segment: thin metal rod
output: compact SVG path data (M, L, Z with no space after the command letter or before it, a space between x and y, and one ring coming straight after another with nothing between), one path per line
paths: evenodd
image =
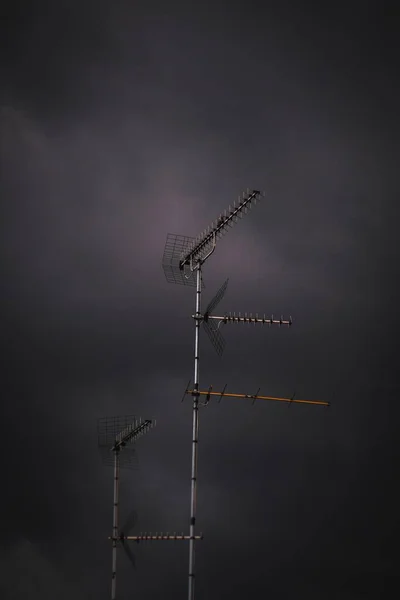
M224 323L250 323L269 324L284 325L291 326L292 322L291 318L287 319L274 319L273 317L269 318L259 318L251 316L247 316L241 317L242 316L223 315L225 316L208 315L207 320L216 320L220 321Z
M161 534L157 535L145 534L141 534L136 536L125 536L118 538L121 539L131 541L137 541L135 542L144 541L177 541L182 540L186 541L191 539L191 535L177 535ZM204 535L197 535L193 537L197 540L202 540Z
M189 552L189 570L188 593L188 600L194 600L195 576L195 529L196 513L197 491L197 468L198 446L199 415L198 417L199 406L198 402L199 398L198 392L199 386L199 336L201 321L201 262L198 261L196 275L196 292L195 315L195 335L194 358L194 388L192 393L193 397L193 419L192 442L191 488L190 513L190 529Z
M112 600L116 600L116 573L117 551L118 523L119 484L119 449L114 451L114 486L113 509L113 525L112 548L112 575L111 596Z
M241 394L237 394L225 392L199 391L198 392L199 395L214 396L220 396L238 398L260 400L278 401L288 403L292 403L307 404L325 406L330 406L330 403L325 401L318 401L306 400L278 397L263 396L259 395ZM187 394L191 394L193 392L191 390L187 390Z

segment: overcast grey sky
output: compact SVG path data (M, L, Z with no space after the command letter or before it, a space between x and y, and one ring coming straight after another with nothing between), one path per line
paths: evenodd
M221 360L202 336L201 386L253 394L261 386L261 393L333 401L330 409L228 400L211 404L200 412L198 527L206 537L197 547L196 599L251 597L352 599L389 597L388 583L398 572L398 383L397 379L398 299L398 66L395 60L395 13L378 2L349 2L316 8L303 2L190 5L146 2L78 2L14 2L2 10L1 95L1 201L3 393L3 492L0 496L3 563L3 598L55 598L60 581L84 598L109 599L111 567L112 471L102 465L96 446L96 418L129 413L157 419L157 427L138 442L138 470L122 473L121 508L123 519L135 507L139 516L137 531L187 531L189 523L191 402L179 402L192 371L194 289L166 284L160 263L168 232L196 236L247 187L266 190L266 198L222 240L204 270L206 303L227 276L231 280L220 310L293 315L292 329L225 327L227 347ZM134 572L123 554L119 559L119 598L186 598L188 547L178 543L135 546L137 568ZM32 565L36 559L42 582L33 584Z

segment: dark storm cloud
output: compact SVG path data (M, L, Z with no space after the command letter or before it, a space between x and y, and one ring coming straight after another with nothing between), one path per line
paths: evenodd
M4 478L12 483L10 494L2 497L5 539L28 537L57 559L67 578L99 597L107 597L112 476L97 456L95 419L106 414L134 413L157 418L159 425L137 444L139 471L122 475L121 507L123 519L134 505L141 530L186 530L189 516L190 402L179 402L192 370L192 290L166 285L160 263L167 231L195 236L224 210L245 186L266 187L267 198L224 239L205 270L205 303L228 275L231 282L220 309L293 315L291 331L226 326L227 349L218 362L205 336L200 370L202 385L244 392L261 392L334 400L330 411L268 404L252 406L226 399L200 412L199 525L206 537L198 548L198 595L209 599L253 593L354 598L369 591L384 597L384 574L394 573L393 539L398 527L394 466L397 455L394 330L396 326L396 181L392 171L396 147L395 89L386 93L394 72L389 29L383 30L378 9L372 5L318 14L304 6L242 13L231 8L184 12L119 3L112 6L58 5L27 11L9 10L6 25L9 45L4 68L1 114L3 300L3 345L8 357L2 419L6 424ZM138 546L136 575L121 555L121 594L131 586L145 599L186 594L187 547ZM388 53L381 57L384 30Z

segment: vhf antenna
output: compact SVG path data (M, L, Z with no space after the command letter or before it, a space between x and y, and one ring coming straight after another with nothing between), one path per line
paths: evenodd
M131 415L119 417L107 417L98 419L98 446L103 452L103 459L106 465L114 464L113 515L113 527L111 541L112 539L112 572L111 599L116 600L116 576L117 554L117 542L120 541L129 559L133 562L133 557L130 552L129 548L125 546L124 541L127 537L119 534L119 488L120 468L125 467L132 468L134 465L134 460L136 448L134 443L142 436L155 426L156 422L149 419L143 420Z
M231 393L226 391L227 385L225 385L222 391L213 391L213 386L211 385L208 390L199 390L198 395L203 396L207 396L202 406L206 406L210 401L212 397L219 396L218 401L220 403L223 397L243 399L251 399L253 405L257 399L258 400L281 402L285 403L289 405L294 404L304 404L329 407L330 403L326 401L316 400L295 399L295 392L291 398L284 397L264 396L259 394L260 387L255 394ZM189 388L191 382L189 381L183 396L182 401L186 395L193 395L193 390Z
M189 565L188 600L194 600L195 568L195 535L197 488L197 468L199 419L198 414L200 393L199 388L199 333L202 322L218 353L222 353L224 343L218 327L214 325L212 321L228 322L228 318L212 317L210 313L216 306L223 296L226 289L227 281L222 287L207 308L205 313L201 315L202 266L214 251L218 240L241 218L248 212L261 196L261 192L256 190L248 191L231 206L214 222L196 238L191 238L174 234L168 234L162 262L165 275L168 282L192 286L196 287L195 313L193 317L195 321L194 366L194 384L191 393L193 401L192 448L190 520ZM282 324L291 325L291 319L287 321L282 320L276 321L272 319L269 324ZM232 317L229 322L248 322L241 317ZM266 322L259 320L251 322Z

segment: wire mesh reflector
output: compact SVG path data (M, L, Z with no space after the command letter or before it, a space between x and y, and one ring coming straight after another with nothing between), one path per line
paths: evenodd
M230 279L226 279L226 280L223 284L209 303L206 309L204 317L206 321L208 316L208 315L213 311L222 299L224 297L227 287L229 280Z
M222 355L225 345L225 341L219 329L217 324L212 321L203 321L203 326L215 350L219 356L223 356Z
M139 420L133 415L126 415L122 416L116 416L99 418L97 422L98 446L103 463L108 466L114 466L114 454L111 449L120 437L122 432L126 431L139 424ZM128 443L119 454L120 467L135 469L137 465L136 448L134 444Z
M162 261L162 265L167 282L171 283L195 287L196 285L196 277L194 272L190 271L190 268L187 267L183 270L179 269L180 257L193 242L194 238L176 234L168 234L166 242ZM202 282L202 286L204 289L204 285Z

